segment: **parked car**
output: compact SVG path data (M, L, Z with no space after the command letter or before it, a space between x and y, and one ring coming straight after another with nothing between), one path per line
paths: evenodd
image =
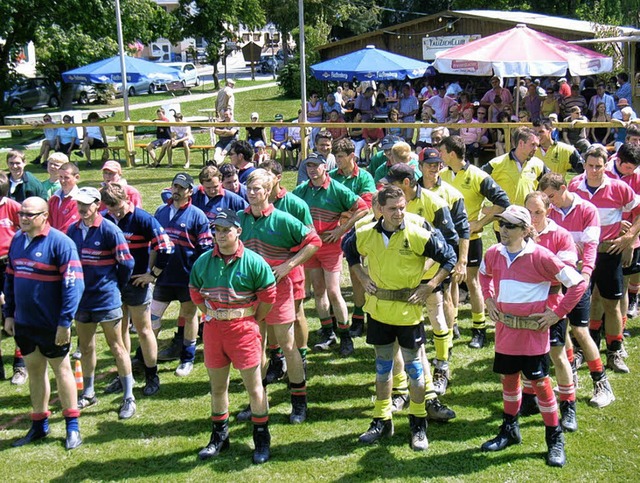
M60 99L59 92L54 82L48 79L40 77L30 78L22 77L15 86L4 94L4 100L13 109L32 109L47 106L54 108L60 106Z
M283 63L276 58L267 55L263 55L258 63L256 68L257 72L262 73L272 73L276 72L277 73L279 69L283 66Z
M138 95L147 93L152 94L157 90L157 85L155 81L147 77L142 76L139 81L135 82L128 82L127 84L128 96L131 97ZM122 83L114 83L113 85L116 92L116 97L122 97Z
M283 64L285 60L285 54L283 49L280 49L275 55L276 59L281 63L281 66ZM292 54L288 54L286 57L287 57L287 61L288 61L294 58Z
M98 96L95 86L91 84L72 84L72 98L73 102L77 102L78 104L85 105L96 101Z
M185 63L181 62L172 62L170 63L161 63L161 65L174 68L178 70L178 74L180 79L185 87L198 86L200 85L201 80L199 77L196 66L192 63L188 62ZM156 84L157 88L159 85L157 82ZM164 83L160 84L160 85L164 86Z

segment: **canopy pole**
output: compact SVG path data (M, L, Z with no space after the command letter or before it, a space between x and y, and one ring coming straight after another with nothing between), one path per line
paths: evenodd
M119 0L115 0L116 18L117 32L122 82L122 86L125 120L129 121L130 119L128 97L128 93L126 69L121 16ZM132 167L132 154L134 151L133 132L131 126L127 125L123 137L127 162L127 167Z
M520 78L519 74L516 78L516 85L515 87L516 97L515 114L519 121L519 111L520 91Z
M305 159L307 154L307 129L306 125L307 121L306 104L307 95L306 82L306 66L305 41L304 18L304 0L298 0L299 14L299 44L298 44L300 55L300 76L301 98L301 118L299 121L301 125L301 159Z

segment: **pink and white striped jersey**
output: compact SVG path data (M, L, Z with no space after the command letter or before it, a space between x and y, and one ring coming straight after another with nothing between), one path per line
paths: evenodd
M615 169L615 164L617 157L617 153L610 158L610 159L605 167L605 172L610 178L622 181L629 185L636 194L640 192L640 172L637 168L631 175L623 176ZM623 215L623 219L633 223L633 216L630 212ZM633 248L637 248L640 247L640 241L637 237L633 244Z
M562 261L573 268L577 267L578 255L575 243L571 234L564 228L558 225L553 219L548 219L546 228L540 233L538 233L538 239L535 241L540 245L548 249L558 257Z
M597 189L594 194L591 194L586 185L586 175L582 174L574 178L569 185L569 190L576 193L582 198L589 201L595 205L599 212L601 229L600 241L610 241L615 239L619 236L621 227L621 222L625 213L630 213L634 219L640 214L640 199L631 188L631 187L622 181L605 176L603 182Z
M575 243L579 258L582 260L582 272L591 275L594 269L597 253L597 248L600 238L601 229L598 209L591 203L574 194L572 203L566 213L552 204L548 217L569 232Z
M512 261L504 245L498 244L488 248L480 267L480 281L484 299L493 298L500 312L516 316L529 316L543 313L548 306L560 318L564 317L579 301L586 288L586 283L577 271L564 263L549 250L535 243L530 238L524 248ZM548 331L536 331L524 329L515 329L508 327L501 322L496 322L496 352L508 355L524 355L529 356L546 354L550 349ZM549 296L549 287L556 281L561 283L568 289L564 297L560 294Z
M631 175L624 176L620 176L620 174L615 168L616 155L614 155L607 163L605 167L605 172L609 177L613 179L617 179L622 181L629 185L636 193L640 192L640 172L637 168Z

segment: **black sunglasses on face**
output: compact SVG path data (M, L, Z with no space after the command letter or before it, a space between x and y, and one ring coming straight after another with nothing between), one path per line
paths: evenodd
M509 230L511 230L517 228L521 228L521 226L515 224L502 221L499 221L499 227L501 228L505 228Z

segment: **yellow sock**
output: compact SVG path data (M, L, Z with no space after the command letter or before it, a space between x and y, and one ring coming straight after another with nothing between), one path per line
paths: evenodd
M449 356L449 331L448 329L444 331L433 331L435 348L436 352L436 358L444 361L448 360Z
M422 403L415 403L415 402L411 400L410 403L409 410L409 414L418 417L426 417L427 413L426 412L426 408L424 402Z
M476 329L482 329L486 328L485 321L485 314L483 313L476 313L472 312L472 318L473 328Z
M379 418L384 420L388 420L392 419L392 412L391 410L392 406L392 402L391 398L382 400L376 399L374 405L373 418Z
M403 395L408 394L409 390L408 389L408 382L405 370L393 375L393 384L392 395Z
M431 371L429 366L427 366L424 371L425 389L425 400L433 399L437 397L433 383Z

